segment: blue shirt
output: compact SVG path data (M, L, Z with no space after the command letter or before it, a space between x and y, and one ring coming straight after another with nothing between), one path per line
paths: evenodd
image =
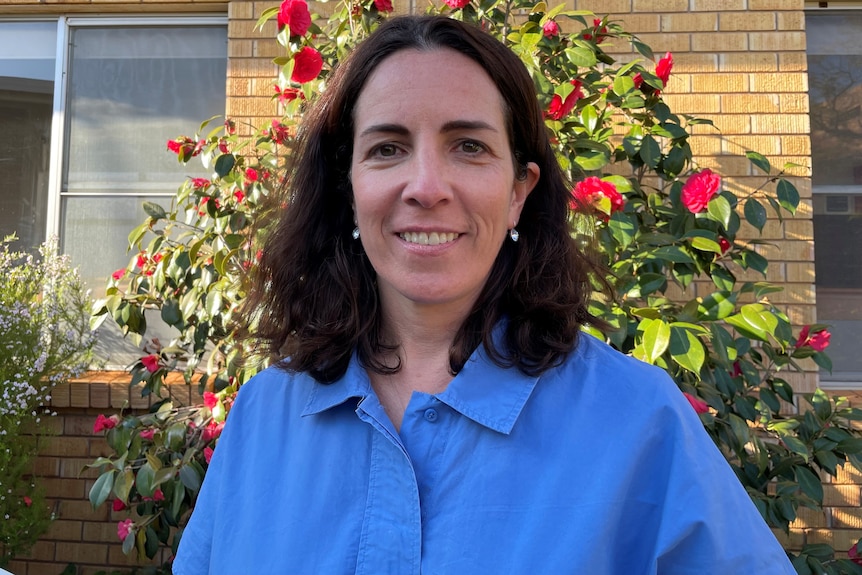
M174 564L175 575L220 574L506 575L545 574L636 575L795 574L784 552L682 394L664 371L620 354L586 334L564 363L536 378L494 365L480 348L442 394L413 393L397 433L384 411L355 356L343 378L330 385L319 384L307 375L268 369L242 387L216 451Z

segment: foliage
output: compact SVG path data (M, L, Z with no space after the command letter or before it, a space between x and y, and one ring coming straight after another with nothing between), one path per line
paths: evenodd
M862 413L821 392L795 394L783 374L801 368L806 358L829 370L827 326L811 325L795 336L786 313L769 299L781 289L765 281L768 262L758 249L762 241L746 238L766 225L770 210L778 221L796 212L800 197L788 173L795 165L775 170L766 157L752 150L745 155L764 180L757 190L731 186L694 162L690 142L693 127L708 121L673 113L662 97L673 67L671 53L656 61L651 49L607 17L518 0L449 0L436 11L479 24L506 42L520 56L532 74L561 165L573 182L572 231L597 248L608 268L614 297L595 296L591 309L613 327L608 334L586 329L624 352L666 369L685 393L770 526L787 531L801 506L819 509L824 499L820 474L834 475L846 461L861 468L862 441L850 426ZM165 375L180 368L212 392L205 407L178 407L167 398L145 417L128 416L107 434L116 455L94 463L104 471L90 494L94 506L111 498L136 505L139 518L124 537L124 548L153 557L160 541L175 546L184 516L193 505L214 436L204 437L200 429L223 421L235 391L256 369L237 367L242 352L228 326L242 294L240 279L256 263L248 232L289 148L304 107L323 90L334 63L370 32L392 7L387 0L340 3L328 19L303 19L301 0L285 0L281 6L263 12L259 26L276 17L285 54L275 59L280 68L276 90L284 115L246 140L236 136L229 121L225 127L168 142L182 163L198 155L213 173L212 179L183 182L169 210L147 204L148 219L128 236L134 255L128 267L115 273L105 299L96 306L96 317L112 317L130 337L141 338L146 332L144 309L155 309L180 334L164 348L157 343L132 369L132 379L145 393L162 394ZM860 573L860 567L823 546L808 546L793 558L799 572Z
M82 282L66 257L58 255L56 240L40 246L39 256L11 250L12 237L7 237L0 244L0 515L0 568L17 555L25 553L48 527L53 516L33 471L33 465L39 446L39 429L42 418L54 415L43 407L50 402L52 390L59 384L82 373L89 363L94 338L88 327L91 303Z

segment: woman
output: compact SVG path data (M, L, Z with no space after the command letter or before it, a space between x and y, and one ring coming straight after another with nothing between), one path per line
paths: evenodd
M496 40L462 23L439 17L405 17L388 20L338 68L325 94L305 118L296 166L287 192L289 202L267 243L247 309L266 350L286 359L243 386L218 446L174 565L175 573L419 574L625 574L794 573L783 552L681 393L663 371L623 356L578 330L593 319L587 310L590 264L571 239L566 217L569 190L554 157L530 77L516 56Z

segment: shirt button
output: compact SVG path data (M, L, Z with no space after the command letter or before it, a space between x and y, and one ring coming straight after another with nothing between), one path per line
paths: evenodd
M428 409L424 412L424 416L427 421L431 422L435 422L438 418L438 414L436 410L434 409Z

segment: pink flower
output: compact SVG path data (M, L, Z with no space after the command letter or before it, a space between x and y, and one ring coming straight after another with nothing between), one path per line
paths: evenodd
M323 60L321 54L315 49L309 46L304 46L294 57L294 68L291 77L292 81L300 84L312 81L320 74L323 66Z
M119 415L113 415L109 417L106 417L102 414L98 414L98 415L94 424L93 433L97 433L114 428L119 422Z
M599 217L607 221L610 215L620 210L624 207L625 200L612 183L602 180L594 175L577 183L572 192L573 197L571 207L576 210L580 209L595 210L599 212ZM601 208L601 202L605 198L611 202L607 211Z
M699 414L707 413L709 410L708 404L702 400L686 392L682 392L696 412Z
M161 489L156 489L154 493L153 494L152 500L155 501L164 501L165 499L164 493L163 493Z
M690 176L682 188L680 198L684 206L692 213L698 213L705 209L712 198L718 193L721 183L720 176L714 173L709 169L705 169Z
M181 145L179 144L181 143L176 140L168 140L167 143L167 148L171 151L175 153L179 153Z
M848 550L848 558L854 563L858 565L862 565L862 557L859 553L857 548L858 542L852 545Z
M141 358L141 362L147 370L148 372L152 373L156 372L159 368L159 355L152 354Z
M192 178L191 183L194 189L200 189L205 188L211 185L210 179L202 178Z
M125 510L127 507L125 503L120 499L119 498L115 498L112 502L112 507L113 511L118 512Z
M218 423L211 421L204 429L201 437L204 443L209 443L220 436L224 426L224 422Z
M795 346L797 348L808 346L817 351L822 352L830 345L831 333L824 329L810 334L810 326L806 325L801 330Z
M583 92L581 89L582 83L579 79L574 79L570 81L574 87L572 91L568 94L564 101L557 93L553 96L546 115L555 120L560 120L571 112L578 100L584 96Z
M211 447L205 447L203 451L204 457L207 464L209 464L211 461L212 456L214 451Z
M543 33L545 37L555 37L559 35L560 31L559 26L557 22L551 19L546 22L543 26Z
M378 11L384 13L393 12L393 6L391 0L374 0L374 4Z
M23 497L23 502L25 506L29 508L30 507L32 506L32 500L30 497L26 496Z
M277 17L278 29L281 30L286 26L288 27L291 35L303 36L311 25L311 17L306 0L285 0L281 3Z
M207 408L212 409L218 404L218 397L213 393L206 390L203 394L204 403Z
M133 527L134 523L131 519L127 519L118 523L117 532L120 540L125 540L128 535L133 532Z
M469 4L470 0L443 0L445 4L454 9L462 9Z
M671 52L667 52L665 56L659 60L659 61L656 65L655 72L656 76L660 78L665 86L667 86L673 65L673 58Z
M115 271L111 274L111 276L114 281L118 281L123 278L126 272L126 268L122 268Z
M152 441L157 430L150 428L146 429L139 432L139 436L143 439Z

